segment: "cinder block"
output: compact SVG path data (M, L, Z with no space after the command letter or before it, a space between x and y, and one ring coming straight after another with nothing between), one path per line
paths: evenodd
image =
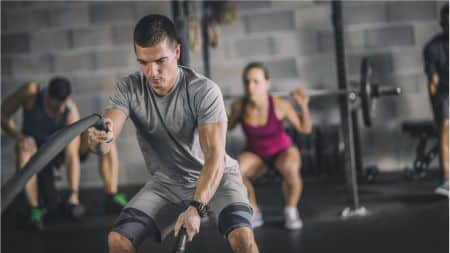
M131 47L128 49L116 49L97 51L95 54L95 61L96 69L102 69L114 67L119 67L124 65L128 65L133 62L135 58L134 53L132 48Z
M2 35L1 38L1 51L2 55L6 55L18 53L29 53L30 51L30 39L28 34L26 33L17 33L15 34L10 34Z
M314 55L320 52L320 40L318 37L317 31L312 29L311 30L307 29L305 30L299 30L296 35L293 39L294 39L297 45L297 49L293 49L293 52L298 52L297 54L293 53L291 55L307 56ZM283 47L283 49L279 49L285 51L289 51L291 47ZM290 43L288 39L283 39L283 44L286 43ZM276 36L278 42L278 35L277 37Z
M309 0L303 1L288 1L284 0L278 1L280 0L276 0L271 2L272 7L278 9L306 9L317 6L315 5L317 4L313 1L307 1Z
M363 57L368 57L370 63L372 67L373 75L378 75L389 74L394 71L393 62L393 57L391 51L386 53L381 53L367 54L363 56L361 55L349 55L347 58L347 62L348 68L347 70L349 74L359 76L361 68L361 61Z
M74 53L70 54L54 54L54 71L58 73L59 72L72 72L82 70L90 70L95 67L95 59L92 53Z
M97 113L102 112L104 108L101 107L101 99L99 95L98 97L98 93L94 93L90 92L92 93L86 93L81 96L82 95L74 96L73 95L73 99L77 106L81 115L89 115L93 113Z
M266 64L271 76L271 78L275 79L280 78L280 79L287 78L294 78L298 77L297 65L295 59L283 59L281 60L267 61Z
M134 22L136 19L136 14L134 10L134 6L132 4L124 2L107 2L109 3L103 2L105 3L89 3L89 12L90 22L94 24L118 24L126 22Z
M344 35L345 45L347 51L360 50L364 49L366 46L366 35L367 37L366 31L362 30L349 30L351 31L346 31Z
M393 54L393 64L394 72L398 74L403 73L419 73L423 72L423 60L422 56L421 51L416 49L417 48L407 48L409 49L396 50Z
M170 1L139 1L134 3L135 5L136 13L137 11L135 18L135 24L142 17L146 15L153 14L159 14L164 15L170 17L172 17L171 3Z
M129 23L130 24L126 24L116 25L112 27L112 41L114 45L128 45L133 48L133 33L135 24Z
M235 4L237 10L241 10L248 11L262 8L266 8L271 7L272 1L236 1Z
M18 9L10 8L5 8L5 10L2 9L2 22L5 21L5 30L9 32L20 32L29 31L32 21L31 14L31 10L22 8Z
M260 37L262 38L257 38L243 39L236 41L236 45L235 43L237 54L241 57L247 57L264 56L271 55L275 53L274 41L272 37Z
M245 27L243 19L241 17L237 17L235 21L233 23L229 24L225 24L220 26L220 35L227 36L227 38L230 37L240 37L245 36L246 32L245 31Z
M40 29L44 29L49 27L50 25L50 18L51 16L50 9L45 8L43 9L37 9L32 11L31 16L30 23L32 30Z
M270 53L275 55L275 53L279 56L284 56L289 57L293 55L299 55L301 51L302 53L310 51L306 48L311 45L308 40L309 38L305 36L301 36L299 32L288 32L284 34L280 34L276 36L270 37ZM302 34L305 35L305 33Z
M111 29L108 27L104 27L100 28L82 28L73 30L73 44L74 48L90 47L95 46L99 46L112 45L112 40Z
M233 49L237 50L235 49L237 48L233 46L234 44L229 40L224 40L219 40L219 45L215 48L210 48L209 52L210 54L210 61L211 65L215 64L216 63L220 63L218 64L225 62L229 60L232 54Z
M35 53L39 53L50 52L54 50L62 50L71 48L71 37L70 31L64 30L59 30L55 31L49 30L44 30L38 32L32 33L30 36L31 44L30 42L31 47L31 51Z
M213 81L221 80L222 82L218 84L222 86L227 84L228 83L232 83L234 89L235 85L242 85L241 76L242 71L244 67L244 64L232 63L230 64L224 64L211 66L211 77ZM232 81L229 80L234 80Z
M414 31L412 26L408 25L401 25L403 26L388 27L380 28L367 31L367 46L370 48L381 48L395 46L409 46L414 45Z
M273 32L285 30L295 30L295 24L294 15L293 11L276 11L276 12L257 14L250 14L243 17L246 29L246 32L250 33L267 32Z
M116 78L114 73L102 72L98 73L95 72L88 75L79 75L75 77L72 83L74 94L79 95L83 95L91 93L100 93L104 92L111 93L113 89L115 82Z
M364 2L365 1L357 2L349 1L343 3L343 21L345 25L358 24L384 23L387 21L387 11L386 2L381 2L376 1Z
M299 63L299 75L301 79L307 81L310 85L307 87L316 88L324 88L333 89L337 87L336 80L336 75L335 58L333 54L328 55L319 55L302 59L301 63ZM330 85L328 87L325 85Z
M439 15L437 11L437 5L435 1L396 1L387 3L388 17L389 22L413 21L418 20L433 20L438 19Z
M328 4L324 5L317 5L313 7L309 8L295 9L295 25L297 28L297 30L310 30L314 31L323 30L332 30L331 13L331 5L328 1Z
M68 6L51 9L50 14L50 25L58 27L68 27L72 28L76 27L87 26L89 25L88 4L85 2L71 2Z
M424 46L436 35L442 31L437 21L432 21L428 22L417 22L414 24L415 46L419 49L423 49Z
M332 31L318 31L317 34L317 41L318 51L324 53L330 52L334 52L335 48L334 43L334 35Z
M53 63L51 55L42 55L35 57L16 57L12 58L12 74L16 76L35 74L48 73L52 71L52 63Z

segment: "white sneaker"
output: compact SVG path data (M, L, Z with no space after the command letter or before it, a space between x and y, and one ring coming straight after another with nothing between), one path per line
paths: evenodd
M435 192L435 194L443 195L444 196L448 197L449 195L449 182L448 180L443 183L443 184L436 188L434 192Z
M262 226L264 223L263 216L261 211L257 211L259 212L254 212L253 216L252 217L252 227L255 228Z
M290 230L295 230L300 229L303 227L303 223L299 215L297 208L293 207L285 207L284 211L285 219L285 227Z

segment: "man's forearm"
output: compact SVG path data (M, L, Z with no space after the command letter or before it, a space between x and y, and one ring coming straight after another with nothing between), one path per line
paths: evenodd
M301 112L299 113L298 114L302 123L302 128L305 134L306 133L310 133L312 129L312 122L309 109L309 106L304 104L300 104Z
M2 129L10 135L16 139L23 137L23 133L18 129L16 125L12 119L3 119L2 117L1 123Z
M204 166L201 171L196 190L193 197L194 200L207 204L212 198L216 192L222 178L224 169L224 153L217 151L209 157L206 157Z

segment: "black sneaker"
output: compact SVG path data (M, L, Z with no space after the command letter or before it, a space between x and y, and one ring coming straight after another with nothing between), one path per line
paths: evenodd
M30 223L33 229L38 231L42 231L44 228L43 217L44 219L45 212L43 209L36 207L35 208L31 208L30 213Z
M64 213L69 217L75 220L79 220L85 213L85 207L80 203L76 204L70 203L66 203Z
M110 195L106 195L105 200L105 213L115 213L119 212L127 205L128 201L124 193L117 193L116 194Z

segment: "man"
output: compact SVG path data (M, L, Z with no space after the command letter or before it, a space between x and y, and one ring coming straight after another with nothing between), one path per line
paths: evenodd
M80 117L77 106L71 101L71 86L68 80L57 76L51 80L47 88L40 89L38 82L31 81L6 98L1 107L1 121L2 127L6 132L17 140L17 147L16 152L18 168L22 168L37 151L47 140L49 136L61 128L78 121ZM55 210L60 204L53 180L53 169L60 166L64 161L68 171L68 182L70 193L65 209L72 218L79 218L84 212L84 207L80 204L78 194L80 175L80 155L84 157L88 154L87 137L87 132L71 141L62 154L49 163L43 170L28 181L25 187L25 194L30 210L30 222L37 229L43 229L44 205L50 210ZM126 204L126 200L123 194L117 194L118 160L116 148L113 144L112 151L107 155L99 157L100 169L105 187L105 191L108 196L106 204L110 210L120 208ZM11 116L20 108L23 108L23 125L21 131L16 125ZM39 199L39 189L43 194Z
M190 242L199 231L201 218L209 214L218 221L219 230L228 240L233 252L258 252L251 226L252 211L239 172L238 164L225 153L225 139L227 127L227 117L223 100L219 87L212 81L188 68L176 65L180 55L180 46L177 42L174 24L167 17L159 15L150 15L142 18L137 24L134 31L134 48L140 71L126 77L117 82L115 91L110 100L110 106L103 114L109 131L90 130L90 148L96 152L107 153L113 140L119 135L127 119L131 119L136 127L137 138L151 176L147 183L122 211L108 236L109 253L134 252L145 238L149 237L160 242L173 229L176 235L182 226L186 231Z
M443 32L437 35L426 44L424 51L425 72L428 78L428 88L435 120L438 129L439 147L439 154L441 167L443 171L443 175L444 183L434 191L438 194L448 196L449 190L449 183L448 179L449 173L448 168L449 170L449 64L448 47L449 43L448 12L448 3L441 8L440 18L440 22Z

